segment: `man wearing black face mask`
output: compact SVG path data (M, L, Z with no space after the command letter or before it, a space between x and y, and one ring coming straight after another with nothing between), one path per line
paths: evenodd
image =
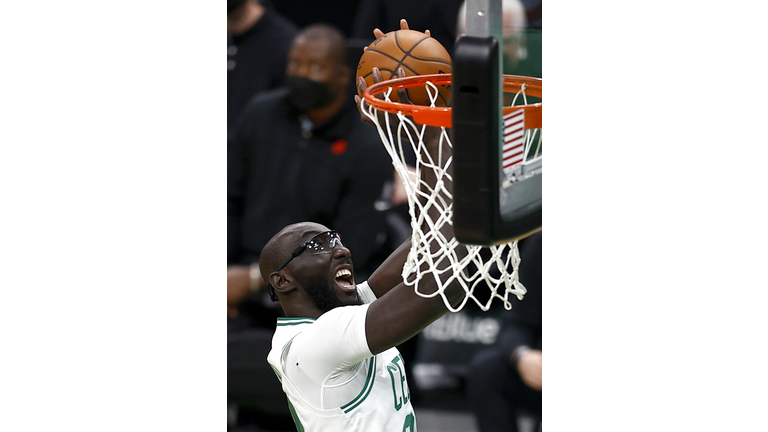
M257 300L264 283L256 272L260 252L272 235L286 225L305 220L315 220L330 226L342 226L344 239L355 252L358 276L363 278L379 265L395 246L386 244L387 234L384 214L375 209L374 204L382 195L385 184L393 178L394 173L390 158L382 146L376 130L362 123L353 99L348 91L352 72L345 62L345 40L340 31L328 25L318 24L307 27L297 35L289 51L286 71L287 87L258 95L249 102L239 119L228 154L228 315L232 321L245 321L245 325L257 325L265 320L274 329L274 317L257 310Z
M347 86L351 77L351 72L344 62L345 52L345 44L343 36L333 26L317 25L308 28L296 37L288 54L288 62L286 72L289 91L288 100L295 110L312 123L313 128L326 122L340 112L349 101ZM305 129L311 126L304 124Z

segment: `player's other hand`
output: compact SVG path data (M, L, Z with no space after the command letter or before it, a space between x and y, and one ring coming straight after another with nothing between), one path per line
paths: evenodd
M406 19L401 19L400 22L400 30L409 30L409 27ZM377 28L376 27L373 31L374 36L378 39L384 35L384 32ZM430 30L426 29L424 32L426 35L431 36L431 34Z
M368 125L375 126L374 122L366 115L363 111L368 109L368 104L355 94L354 99L361 115L361 120ZM428 127L424 138L426 142L438 142L440 137L441 129L436 127ZM411 104L406 89L398 89L397 92L399 103ZM374 83L378 83L384 81L378 68L374 67L372 70ZM368 86L364 79L360 77L357 83L359 94L362 94ZM400 30L409 30L409 26L406 19L400 19ZM377 39L383 36L384 32L377 28L372 31ZM398 68L397 73L398 78L404 78L406 75L403 68ZM377 116L381 122L386 113L382 110L377 110ZM427 36L431 36L430 30L426 29L424 32ZM384 99L383 93L376 96L380 99ZM364 47L364 52L367 48L368 47ZM389 115L394 117L393 113Z
M399 89L397 92L400 103L410 103L408 98L407 91L403 89ZM381 74L378 68L372 68L374 83L378 83L383 81ZM367 88L367 84L364 79L360 78L357 83L360 95ZM409 30L409 26L406 19L400 19L400 30ZM376 27L373 31L373 33L376 39L384 36L384 32ZM368 124L373 125L372 121L369 119L361 111L361 117L362 121ZM405 77L405 73L403 68L398 68L397 73L399 79ZM360 110L363 108L360 102L361 98L359 96L355 96L354 98ZM427 36L431 36L430 30L426 29L424 32ZM379 95L378 98L383 100L383 95ZM363 48L364 52L368 48L367 46Z
M540 391L542 390L542 351L533 349L530 349L521 355L517 362L517 369L524 383L535 390Z
M366 103L361 104L361 98L356 94L354 98L361 115L361 119L364 123L375 126L372 120L367 115L363 113L363 110L367 110L368 104ZM400 103L410 103L410 102L406 89L398 89L397 92ZM372 70L374 83L379 83L384 81L380 71L376 66ZM362 94L368 87L364 77L359 77L357 84L360 94ZM406 76L403 68L398 68L397 72L398 78L403 78ZM378 119L383 120L384 111L379 110L378 115L383 118ZM384 100L384 94L380 94L375 97Z

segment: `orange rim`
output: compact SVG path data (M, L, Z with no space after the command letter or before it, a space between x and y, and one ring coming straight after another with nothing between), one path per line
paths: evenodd
M395 113L401 112L407 116L411 116L416 123L436 126L451 127L452 122L451 107L432 107L384 101L375 96L386 92L391 87L393 92L399 89L420 86L424 86L429 81L436 85L451 84L451 74L434 74L392 79L373 84L364 91L363 96L368 104L380 110ZM521 89L522 85L526 84L526 95L541 98L542 94L542 79L513 75L504 75L503 87L505 93L515 93ZM540 129L542 125L542 103L519 105L503 108L503 116L519 110L525 110L525 129Z

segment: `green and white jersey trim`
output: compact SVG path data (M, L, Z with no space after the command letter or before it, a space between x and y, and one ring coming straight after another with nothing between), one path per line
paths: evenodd
M311 324L317 321L313 318L299 317L281 317L277 319L277 327L284 326L288 326L304 324Z
M374 375L376 368L376 358L375 356L370 359L368 373L366 379L364 388L356 398L347 404L342 406L341 408L345 413L349 413L352 410L360 405L369 395L373 387L374 381Z
M368 304L361 306L338 307L316 319L304 317L279 318L277 323L271 351L267 358L282 384L298 430L308 432L384 432L417 431L401 355L394 347L375 356L368 350L365 334L365 318ZM364 300L372 301L376 298L365 283L357 286Z

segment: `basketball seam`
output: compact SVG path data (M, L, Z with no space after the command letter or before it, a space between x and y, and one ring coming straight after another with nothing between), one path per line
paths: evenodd
M389 72L390 72L391 76L395 76L396 75L395 71L385 68L379 68L380 71ZM364 78L366 78L373 74L370 71L368 74L361 76Z
M414 45L409 51L405 51L400 45L396 34L395 36L395 40L398 47L405 55L400 61L395 57L389 54L379 50L375 48L368 48L372 52L378 53L398 63L397 66L402 66L408 69L415 74L419 75L415 70L407 65L402 63L408 56L416 60L424 62L431 62L443 64L449 66L453 65L449 62L435 59L431 59L423 58L411 55L411 51L420 43L430 37L425 37ZM371 73L364 75L365 78ZM395 67L396 72L397 67ZM393 77L395 74L393 72Z
M398 47L402 52L406 53L406 56L410 56L412 58L420 61L429 62L435 62L444 64L450 66L452 63L436 59L431 59L418 57L410 53L421 43L426 40L432 38L429 36L425 37L412 46L410 50L406 51L400 46L399 41L395 33L395 41Z
M425 59L421 59L415 56L411 55L411 52L420 44L424 41L430 38L430 36L426 36L413 45L409 50L405 51L399 42L398 32L394 33L395 42L398 48L405 54L402 59L398 62L398 66L401 65L404 60L409 56L420 61L430 61ZM438 95L442 100L445 105L448 105L447 102L441 93L438 90ZM405 89L409 99L410 100L414 99L411 96L409 89ZM408 68L415 74L420 75L410 67ZM440 63L445 63L440 61L436 61Z
M412 58L420 61L441 63L446 65L451 66L452 63L436 59L430 59L418 57L410 53L420 44L431 37L427 36L425 37L412 46L410 50L406 51L400 46L398 38L396 32L395 37L395 41L397 45L406 55L406 57L409 56Z
M452 66L451 63L440 60L436 60L422 58L411 55L411 52L422 42L430 38L430 36L426 36L417 42L407 51L400 45L397 31L394 34L395 43L404 55L400 60L389 54L374 48L369 48L368 50L382 55L398 63L394 68L394 70L384 69L380 69L380 71L384 70L390 72L390 79L397 76L397 69L402 66L402 67L406 68L416 75L421 75L402 61L409 57L424 62L431 62L443 64L448 66ZM449 105L445 97L438 91L437 95L442 101L445 106L449 106ZM409 98L412 99L409 91L406 87L405 91ZM372 75L373 71L372 71L362 77L365 78Z
M399 60L393 56L387 53L374 49L369 48L367 51L371 51L385 56L398 63L398 65L397 66L402 66L406 68L416 75L419 75L415 70L407 65L401 63L408 55L406 53L406 56L401 60ZM373 73L371 72L367 74L363 77L367 77ZM393 76L397 75L393 72ZM396 68L395 66L395 72L397 69L397 67Z
M444 64L448 66L452 66L452 64L451 63L440 60L434 59L421 58L411 55L410 56L411 58L424 62L431 62Z
M394 35L395 42L398 48L405 54L402 59L398 62L398 66L403 64L402 63L407 57L411 55L410 53L421 43L427 39L431 36L426 36L417 42L407 51L403 49L399 42L398 32L395 32ZM413 72L418 75L412 68L408 68ZM397 67L394 69L397 70Z

